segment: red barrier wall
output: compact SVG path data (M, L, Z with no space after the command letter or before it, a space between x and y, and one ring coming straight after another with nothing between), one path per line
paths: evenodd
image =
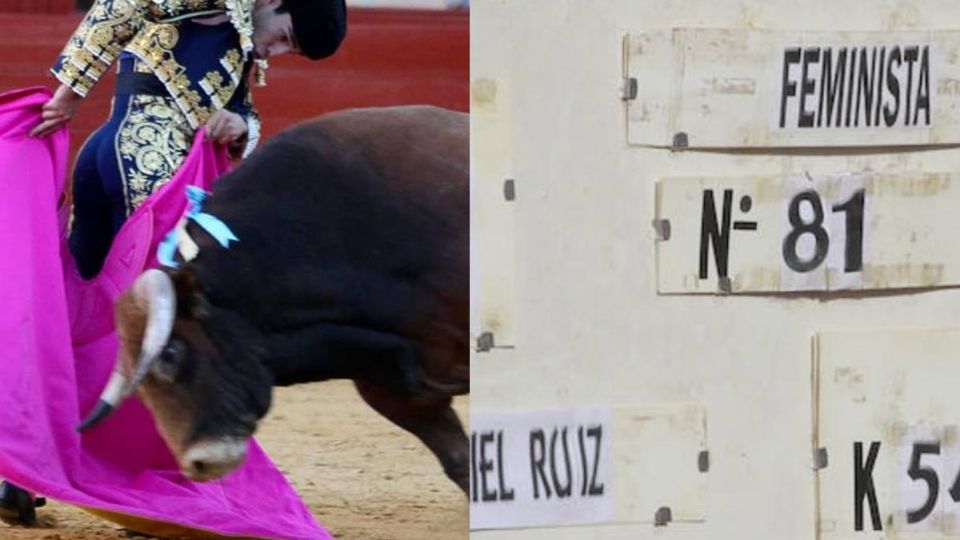
M65 14L71 12L75 6L75 0L0 0L0 12L47 14Z
M467 111L469 106L468 82L469 72L469 14L465 11L446 12L407 10L353 9L349 12L348 37L335 57L315 63L293 55L272 60L267 75L268 87L254 89L255 102L264 120L264 132L267 136L299 120L328 111L354 107L423 103ZM0 13L0 91L37 84L53 87L58 83L47 71L65 42L81 19L81 14L49 15ZM70 127L72 152L76 151L86 138L107 116L115 77L111 72L88 96ZM0 6L17 3L22 0L0 0ZM55 4L59 0L36 0Z

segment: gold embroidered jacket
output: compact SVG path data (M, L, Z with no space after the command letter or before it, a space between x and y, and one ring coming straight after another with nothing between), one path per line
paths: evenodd
M68 42L52 70L57 79L84 97L124 49L138 58L144 69L156 75L173 98L193 129L197 129L207 121L214 111L228 106L246 118L251 142L259 135L259 119L253 109L245 79L251 63L252 39L252 12L254 0L97 0ZM231 24L205 25L193 22L192 18L209 17L224 13L229 14Z

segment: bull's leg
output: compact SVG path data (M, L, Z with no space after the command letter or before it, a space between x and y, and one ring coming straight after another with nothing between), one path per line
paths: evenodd
M439 459L448 477L456 483L466 495L469 488L469 443L460 420L451 406L452 398L446 396L429 398L404 396L382 386L362 381L354 381L359 393L368 404L395 424L417 436Z

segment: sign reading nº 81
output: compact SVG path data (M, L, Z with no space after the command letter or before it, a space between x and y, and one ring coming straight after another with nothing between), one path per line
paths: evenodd
M960 250L950 249L955 229L960 225L960 213L955 211L960 200L960 177L933 174L898 175L852 172L824 174L803 173L784 177L662 179L657 185L657 241L658 289L660 293L746 293L930 287L954 285L960 282Z

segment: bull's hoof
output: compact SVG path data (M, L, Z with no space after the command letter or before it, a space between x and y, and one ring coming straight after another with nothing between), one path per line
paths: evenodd
M34 498L26 491L8 482L1 482L0 487L0 521L13 526L32 526L37 524L36 508L44 506L47 501L43 498Z

